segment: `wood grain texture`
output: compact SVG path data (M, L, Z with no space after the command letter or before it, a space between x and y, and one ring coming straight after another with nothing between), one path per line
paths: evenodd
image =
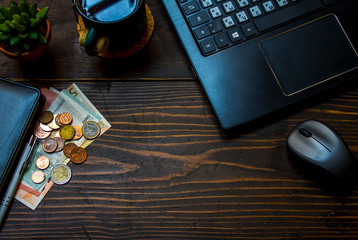
M39 6L50 5L49 17L53 27L53 36L48 54L39 64L22 64L0 55L1 76L38 87L66 88L70 83L75 82L112 125L112 128L87 148L89 158L81 165L70 164L73 174L71 181L63 186L54 186L37 209L33 211L15 200L1 234L0 239L123 239L127 240L152 239L310 239L358 239L358 193L357 188L347 195L338 195L326 190L315 180L314 176L288 154L285 141L290 130L301 121L312 118L324 121L336 129L346 141L357 158L358 154L358 84L353 82L280 113L276 113L248 126L230 131L221 130L200 85L193 75L173 29L159 0L146 0L156 20L154 34L148 46L140 53L127 59L111 61L87 56L78 43L75 21L70 0L62 1L38 0Z
M265 119L264 123L248 129L229 132L221 131L199 84L191 81L126 81L122 82L79 82L79 86L93 103L112 124L112 128L87 148L89 158L81 165L70 164L73 174L71 181L65 186L54 186L35 212L15 200L0 239L358 239L358 190L343 196L329 194L288 155L285 139L292 127L306 119L314 118L327 122L339 132L357 156L358 144L357 102L358 90L356 85L346 87L338 93L306 105L300 109L276 115L275 119ZM46 83L33 83L36 87L53 86L60 89L70 84L66 82Z

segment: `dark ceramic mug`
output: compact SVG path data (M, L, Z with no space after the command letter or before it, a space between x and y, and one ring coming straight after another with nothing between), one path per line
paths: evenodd
M94 46L97 39L102 36L108 37L110 42L109 51L120 49L124 49L135 43L142 35L146 27L146 15L145 0L72 0L75 13L77 20L79 16L83 19L83 22L88 31L85 41L85 48L88 55L95 55Z

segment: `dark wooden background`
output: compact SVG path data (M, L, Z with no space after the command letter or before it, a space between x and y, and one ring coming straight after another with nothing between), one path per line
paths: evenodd
M358 193L356 189L344 195L338 195L322 187L312 175L288 154L285 141L290 130L301 121L312 118L327 122L340 133L355 155L358 156L358 84L352 82L286 111L275 114L246 128L233 131L221 130L199 83L191 72L190 67L160 0L147 0L155 19L155 32L148 46L140 53L124 60L108 60L87 56L77 41L76 24L70 1L38 0L39 6L50 5L49 17L53 27L49 53L40 64L22 64L0 55L1 76L39 87L54 87L60 90L75 82L113 126L113 127L86 149L89 156L85 163L78 165L70 164L73 174L71 181L63 186L54 186L35 212L15 200L0 236L0 239L247 239L358 239Z

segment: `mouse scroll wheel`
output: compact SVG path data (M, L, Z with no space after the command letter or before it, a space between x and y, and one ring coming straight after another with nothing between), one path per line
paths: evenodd
M307 137L307 138L312 136L312 133L306 129L302 128L301 127L298 131L300 134L306 137Z

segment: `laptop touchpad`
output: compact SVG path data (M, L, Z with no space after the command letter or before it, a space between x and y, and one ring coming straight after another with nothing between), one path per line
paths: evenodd
M290 96L309 88L329 80L334 77L358 67L358 57L356 52L335 15L331 14L326 16L262 41L260 47L280 87L285 95Z

